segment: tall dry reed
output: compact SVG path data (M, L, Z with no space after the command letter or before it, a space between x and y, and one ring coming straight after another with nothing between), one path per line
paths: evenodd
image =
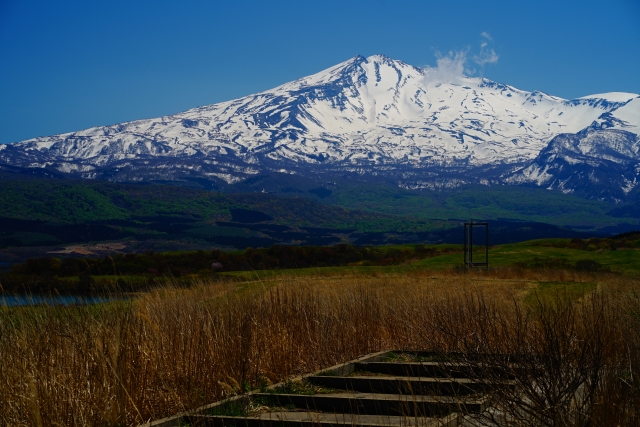
M544 354L544 344L532 345L549 327L574 328L574 332L557 331L557 344L566 338L582 340L601 324L609 345L589 411L601 421L609 410L605 400L615 395L618 412L629 414L637 409L639 337L637 319L640 305L633 297L634 282L612 277L611 291L599 291L607 306L603 322L583 322L584 309L568 304L575 312L561 323L546 325L522 303L522 296L531 284L530 279L505 273L437 275L427 272L413 274L300 278L282 277L271 283L255 283L247 290L238 291L232 282L197 283L190 289L167 288L150 292L130 301L86 307L1 309L0 318L0 425L73 426L134 425L203 405L221 398L232 389L250 388L267 378L274 382L382 349L404 349L502 354L527 347L537 357ZM584 275L570 277L574 280L595 280ZM620 426L632 418L620 415Z

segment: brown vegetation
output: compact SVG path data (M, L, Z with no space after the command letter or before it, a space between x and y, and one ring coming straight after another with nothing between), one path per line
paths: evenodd
M394 274L348 275L336 277L281 277L270 282L242 283L195 283L190 289L168 288L152 291L133 300L97 306L58 308L5 308L0 310L0 425L134 425L212 402L235 389L249 389L267 381L276 381L318 369L371 352L386 349L408 349L463 353L470 364L498 363L506 370L515 359L522 365L509 373L522 385L518 394L498 393L493 398L503 409L521 415L520 424L549 425L638 425L640 354L640 301L635 291L638 283L624 277L558 270L504 270L486 273L424 272ZM596 291L576 298L575 294L535 295L532 288L537 281L597 282ZM488 374L487 380L503 380ZM532 410L521 409L525 402ZM506 354L516 357L506 362Z

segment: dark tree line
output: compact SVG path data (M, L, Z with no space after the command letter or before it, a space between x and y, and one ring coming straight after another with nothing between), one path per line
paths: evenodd
M545 243L542 245L562 248L566 248L593 251L600 250L633 249L640 248L640 231L629 231L631 232L622 233L611 237L583 239L575 238L569 241L562 241L550 243Z
M432 257L451 250L447 248L440 250L419 245L404 248L384 247L363 247L341 244L333 247L291 246L282 246L278 245L263 249L249 248L240 252L207 251L160 253L149 252L141 254L118 254L102 258L34 258L13 267L10 274L16 276L34 276L67 277L84 275L99 276L109 275L118 276L162 276L179 277L187 275L210 273L214 271L228 271L261 270L356 265L395 265L417 259Z

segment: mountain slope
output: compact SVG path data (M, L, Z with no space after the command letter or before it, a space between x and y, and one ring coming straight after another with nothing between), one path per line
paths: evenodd
M505 181L509 183L527 183L595 199L615 201L622 201L638 187L640 179L640 98L634 98L612 112L603 114L588 127L574 134L561 134L553 138L545 149L525 167L508 177Z
M225 194L178 186L62 180L3 180L0 189L0 248L38 246L55 246L72 243L94 243L102 241L118 241L140 251L160 245L164 250L189 247L202 248L213 245L242 248L253 246L265 247L277 244L300 245L324 245L355 241L371 234L381 243L386 243L387 237L400 233L415 241L415 233L426 235L444 228L455 226L454 222L418 219L410 217L357 211L322 204L306 198L294 197L283 198L267 194Z
M329 245L341 243L353 243L359 245L413 243L460 243L462 237L460 220L435 220L416 216L422 209L388 210L391 214L379 213L364 203L361 211L323 204L303 197L280 197L262 193L239 194L225 194L178 186L63 180L6 180L0 187L0 263L21 262L28 258L44 256L65 256L95 254L110 255L114 250L127 252L168 251L187 249L266 247L274 245ZM573 229L559 226L557 214L555 225L532 220L525 215L521 221L510 221L488 215L492 244L546 237L575 237L586 238L608 232L581 227ZM589 213L602 225L627 222L627 219L611 220L602 215L603 203L582 201L589 206L582 210ZM472 192L454 197L454 211L462 213L468 201L479 194ZM527 199L534 199L532 189L528 189ZM497 204L508 209L504 201Z
M358 56L321 72L266 91L234 100L197 108L175 115L92 128L82 131L33 139L11 145L0 145L0 165L28 170L38 169L77 177L118 181L206 179L216 182L235 183L255 175L275 172L304 175L325 174L355 174L388 179L405 188L429 188L473 182L500 183L507 175L509 183L539 182L510 176L528 162L535 161L556 135L579 132L595 123L612 123L635 135L639 132L638 95L618 93L596 95L569 101L537 91L527 92L485 79L460 76L444 80L432 69L421 69L381 55L366 58Z

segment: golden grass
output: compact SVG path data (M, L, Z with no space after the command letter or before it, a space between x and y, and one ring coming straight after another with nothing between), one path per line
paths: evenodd
M329 366L367 353L387 349L458 351L468 349L461 347L460 336L483 336L485 349L508 350L500 340L513 333L487 331L487 325L515 325L525 298L543 282L592 282L612 307L605 313L616 326L615 341L626 334L625 357L637 359L640 340L636 328L640 305L634 297L638 281L614 275L597 276L567 271L527 271L503 269L498 271L465 273L424 271L402 274L375 272L367 275L354 273L331 276L277 276L242 284L235 281L198 282L188 289L167 287L144 294L130 301L90 307L0 309L0 425L23 426L134 425L198 407L223 397L232 388L253 388L266 378L274 382ZM628 363L627 374L635 375L636 361Z

